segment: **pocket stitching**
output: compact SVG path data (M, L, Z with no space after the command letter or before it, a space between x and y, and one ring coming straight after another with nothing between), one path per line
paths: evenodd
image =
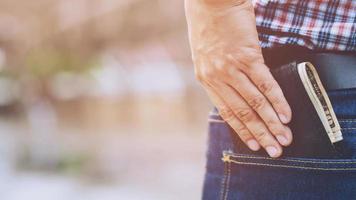
M292 166L286 165L269 164L261 163L257 163L245 162L241 162L233 160L230 161L237 164L253 165L262 166L279 167L291 168L304 169L322 170L327 171L335 171L352 170L356 170L356 168L324 168L310 167L300 166L290 165Z
M227 163L231 163L249 165L264 166L275 167L279 167L290 168L315 170L332 171L347 171L356 170L356 167L351 166L349 167L343 167L335 165L336 164L356 164L356 161L314 161L291 159L281 159L283 158L278 159L265 157L261 157L244 155L237 155L234 153L230 151L224 151L222 161ZM290 165L282 164L264 163L248 162L235 160L239 158L256 159L282 161L287 162L291 162ZM296 165L299 161L299 163L320 164L333 164L336 166L332 166L318 167L310 166Z
M227 200L227 197L229 192L229 188L231 172L231 164L229 163L225 163L224 166L224 178L222 180L221 185L222 189L221 187L220 199L223 200Z
M342 122L356 122L356 119L340 119L337 121Z
M356 161L329 161L320 161L304 160L292 159L278 158L278 159L266 157L251 156L245 155L238 155L229 153L226 155L230 155L231 157L244 158L260 159L269 160L284 161L297 162L306 163L323 164L356 164Z

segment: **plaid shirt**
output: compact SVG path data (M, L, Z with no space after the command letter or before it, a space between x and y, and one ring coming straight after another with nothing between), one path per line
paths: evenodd
M303 46L310 49L325 50L348 51L356 51L356 0L255 0L254 4L255 8L257 31L258 29L261 47L272 47L277 45L292 44Z

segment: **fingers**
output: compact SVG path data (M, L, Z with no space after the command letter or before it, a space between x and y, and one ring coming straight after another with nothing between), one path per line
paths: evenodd
M251 80L258 88L261 92L268 100L272 105L274 109L278 114L279 118L283 123L287 123L291 120L292 114L291 109L288 103L283 94L282 90L272 75L268 67L263 64L254 64L245 69L244 71Z
M221 98L220 96L213 91L213 88L207 87L206 90L209 97L213 103L217 108L218 109L221 116L231 127L238 135L240 138L251 150L256 151L260 149L261 148L257 141L254 138L254 137L242 122L236 117L232 111Z
M230 78L226 79L226 83L235 89L245 100L251 108L253 108L264 122L272 134L276 137L280 144L287 146L291 144L292 140L292 134L289 128L283 124L282 124L273 108L270 103L267 99L255 86L245 74L238 69L234 68L235 69L230 70Z
M227 111L221 113L229 122L233 118L233 114L242 122L254 137L259 144L265 148L268 153L271 157L279 157L282 153L282 148L274 137L270 132L264 123L257 114L234 89L224 83L216 83L214 86L214 90L219 92L219 96L221 96L226 103L230 110L228 114L224 113Z

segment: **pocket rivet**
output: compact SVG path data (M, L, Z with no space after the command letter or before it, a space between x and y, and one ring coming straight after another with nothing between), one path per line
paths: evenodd
M224 154L222 158L222 161L225 162L231 162L230 155Z

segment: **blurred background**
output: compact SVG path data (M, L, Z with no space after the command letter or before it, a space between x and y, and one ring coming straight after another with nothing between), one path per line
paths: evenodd
M182 0L35 0L31 1L19 0L0 0L0 200L21 200L26 199L47 200L96 200L175 199L179 200L200 199L205 162L207 115L211 106L205 94L194 78L193 66L191 62Z

